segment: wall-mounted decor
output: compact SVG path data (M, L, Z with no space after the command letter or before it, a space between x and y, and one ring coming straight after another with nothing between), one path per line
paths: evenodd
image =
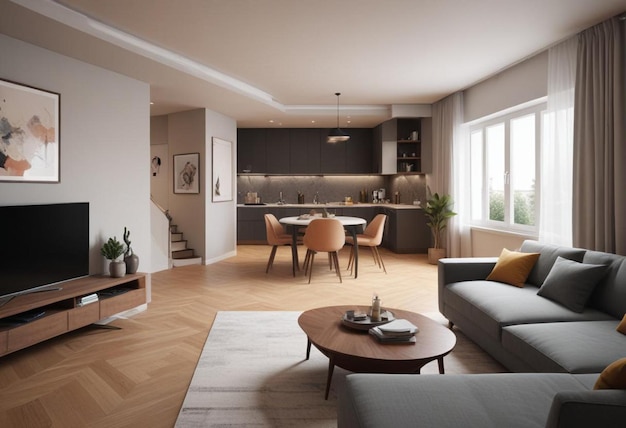
M46 182L59 183L60 143L60 133L59 129L60 115L60 95L55 93L0 79L0 181L21 182Z
M200 157L199 153L192 153L188 154L173 155L174 165L174 174L173 178L174 182L174 193L181 194L198 194L200 191L199 182L200 184L200 164L199 166Z
M233 198L232 191L233 187L232 182L233 179L232 174L232 142L214 137L212 139L212 164L213 168L212 197L212 202L231 201Z

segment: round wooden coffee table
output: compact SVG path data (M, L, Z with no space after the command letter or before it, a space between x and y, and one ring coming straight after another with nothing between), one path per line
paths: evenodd
M396 319L405 319L418 326L419 332L415 335L417 343L381 343L366 330L356 330L342 324L342 317L347 310L367 312L370 307L356 306L333 306L313 309L303 312L298 319L298 323L308 338L306 358L309 359L311 343L330 359L329 360L325 398L328 398L334 367L337 366L353 372L378 373L412 373L419 374L422 367L431 361L437 360L440 374L444 373L443 357L452 351L456 343L456 336L447 328L429 318L419 314L404 310L384 308L391 311Z

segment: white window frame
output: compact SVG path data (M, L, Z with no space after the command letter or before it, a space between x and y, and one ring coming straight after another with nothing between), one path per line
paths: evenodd
M541 147L543 132L544 117L546 113L546 97L506 110L472 122L468 124L469 133L467 141L471 141L471 135L478 131L482 131L482 157L481 161L482 171L480 218L476 218L472 211L471 225L479 227L509 232L537 235L539 230L540 194L541 184L540 165ZM514 217L510 175L511 171L511 144L510 125L511 121L531 114L535 114L535 182L534 225L523 225L514 223ZM505 143L505 212L504 221L489 220L489 194L487 162L488 157L486 140L487 128L504 123ZM476 191L472 183L472 196Z

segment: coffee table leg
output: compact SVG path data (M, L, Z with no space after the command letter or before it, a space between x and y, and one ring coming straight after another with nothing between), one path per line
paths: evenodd
M330 359L329 357L329 364L328 371L326 388L325 395L325 400L329 399L328 398L331 383L334 369L334 364L332 356Z
M438 362L439 372L440 374L444 374L445 372L444 368L444 364L443 357L439 357L441 358L438 358Z
M307 336L307 345L306 356L306 360L309 360L311 347L311 341Z

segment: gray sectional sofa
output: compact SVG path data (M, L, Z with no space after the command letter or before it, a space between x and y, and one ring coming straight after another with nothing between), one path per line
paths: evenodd
M439 263L439 310L449 321L511 371L517 373L479 375L392 375L354 374L347 377L346 390L339 396L338 427L450 427L461 426L484 427L595 427L626 426L626 390L592 390L599 373L611 363L626 356L626 336L615 330L626 312L626 257L600 252L542 244L535 241L525 241L519 251L540 254L522 288L486 279L496 264L497 258L482 258L442 259ZM542 297L547 284L561 286L553 268L567 266L568 260L590 265L605 265L596 284L580 295L570 293L572 277L581 284L588 280L583 272L563 277L562 298ZM573 310L568 308L572 296L581 306Z

